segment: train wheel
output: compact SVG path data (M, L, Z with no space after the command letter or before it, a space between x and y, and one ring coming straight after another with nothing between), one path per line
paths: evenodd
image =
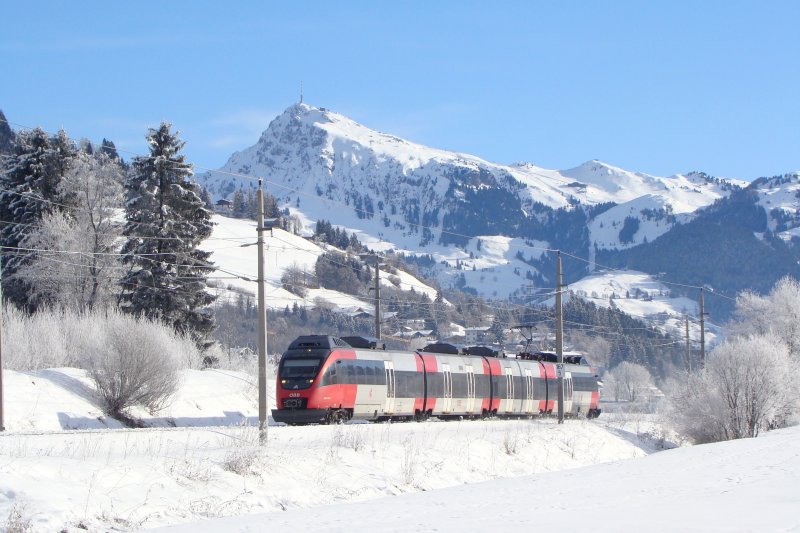
M328 424L343 424L347 421L348 417L346 411L342 409L331 411L328 415Z

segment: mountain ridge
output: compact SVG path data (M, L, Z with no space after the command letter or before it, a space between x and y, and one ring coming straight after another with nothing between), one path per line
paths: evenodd
M800 236L799 184L790 179L757 180L752 183L713 177L699 171L662 177L626 170L594 158L568 170L543 169L531 163L497 164L473 155L428 147L371 129L343 115L306 104L293 104L271 122L254 145L234 153L220 170L201 173L196 178L216 199L231 195L238 187L254 187L253 177L263 177L281 205L310 224L323 218L356 234L363 243L377 251L393 250L410 256L429 255L436 263L429 274L435 275L444 285L472 287L488 297L520 296L526 285L552 285L553 259L529 249L520 256L519 248L535 242L538 249L559 249L588 260L586 264L566 266L566 282L575 281L593 271L596 251L615 253L643 246L648 247L680 225L688 224L707 209L739 190L755 190L759 206L766 211L767 227L787 243ZM481 249L481 242L493 242L491 253Z

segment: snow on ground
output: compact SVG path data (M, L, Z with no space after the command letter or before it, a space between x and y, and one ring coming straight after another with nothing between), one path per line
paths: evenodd
M312 525L315 532L374 531L518 531L655 532L692 531L703 532L800 531L800 426L765 434L759 438L670 450L634 461L623 461L560 472L552 472L449 488L430 493L419 493L373 501L226 519L165 529L172 532L302 530Z
M554 420L430 422L297 427L269 426L267 447L258 447L256 395L252 377L236 371L184 371L182 386L169 408L153 415L138 409L131 413L153 429L91 429L120 427L118 422L103 416L94 398L93 384L80 369L55 369L35 372L5 372L7 432L0 433L0 529L12 511L31 521L32 531L97 531L142 529L185 523L190 530L210 518L310 508L440 489L500 478L522 476L644 456L657 448L647 432L604 421L570 420L559 426ZM226 529L209 523L213 531Z
M661 451L665 435L652 415L615 413L593 420L568 420L561 426L551 419L367 424L299 427L269 426L266 447L259 446L255 422L257 410L252 376L237 371L184 371L182 387L167 410L153 415L140 411L133 413L156 428L64 430L73 427L118 427L118 423L103 417L94 399L92 384L79 369L54 369L35 372L6 372L6 408L8 432L0 433L0 528L13 513L33 531L118 531L160 528L175 532L301 530L330 531L530 531L799 531L800 427L768 433L757 439Z

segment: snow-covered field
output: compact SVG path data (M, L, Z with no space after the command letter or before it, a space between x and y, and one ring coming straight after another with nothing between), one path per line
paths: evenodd
M269 426L267 446L258 446L256 393L250 375L226 371L185 371L182 386L169 407L153 416L142 410L131 413L153 428L123 429L118 421L103 416L93 397L93 386L81 370L54 369L35 372L5 372L6 432L0 434L0 526L13 514L29 521L34 531L127 530L190 523L220 517L274 512L373 499L476 483L493 479L522 476L644 456L658 448L659 441L649 433L653 426L642 419L614 422L577 420L558 426L553 420L436 422L297 427ZM225 530L228 526L209 526L214 530Z
M572 470L490 481L483 483L366 502L219 520L166 529L171 532L242 531L295 531L310 527L319 532L372 531L438 531L479 532L487 531L646 532L787 532L800 530L800 427L769 433L761 438L665 451L642 459L623 461Z
M794 511L800 502L800 427L779 431L754 440L665 451L645 458L664 447L664 433L650 415L611 414L594 421L570 420L560 426L552 419L369 424L299 427L269 426L267 446L258 446L256 396L250 375L227 371L185 371L182 386L171 405L159 413L133 412L152 429L119 429L119 423L103 417L94 400L91 382L77 369L54 369L36 372L6 372L6 432L0 435L0 527L30 526L31 531L110 531L174 527L176 531L261 531L282 529L336 531L528 530L587 531L711 531L798 530L800 518Z

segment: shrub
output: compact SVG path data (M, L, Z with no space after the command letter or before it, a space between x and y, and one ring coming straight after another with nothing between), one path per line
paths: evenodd
M757 436L761 430L783 426L794 416L798 407L794 392L796 378L791 370L788 348L773 336L757 336L748 338L737 338L723 344L710 354L704 367L696 374L687 376L683 384L676 386L669 398L667 409L669 418L679 433L696 443L703 443Z
M110 313L102 331L95 337L99 343L101 332L105 351L94 351L90 361L89 372L96 385L98 393L108 413L116 416L127 408L140 403L152 411L162 408L178 386L180 356L185 354L190 342L168 328L141 318L126 317L117 312Z
M121 313L115 309L99 310L83 313L66 310L44 310L30 316L9 305L3 309L3 334L4 362L7 368L17 370L35 370L58 367L75 367L85 369L95 382L98 395L106 411L113 416L120 415L122 410L140 403L152 411L161 408L177 387L179 366L189 366L200 358L194 343L165 325Z

